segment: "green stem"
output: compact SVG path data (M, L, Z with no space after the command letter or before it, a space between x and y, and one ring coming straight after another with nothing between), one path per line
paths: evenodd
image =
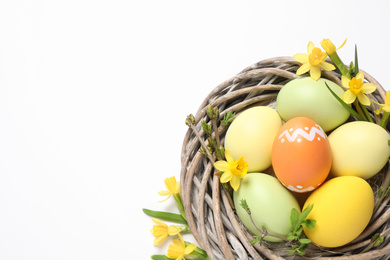
M368 118L369 121L373 123L374 122L367 109L366 106L362 105L364 106L361 106L362 109L366 118Z
M183 215L168 212L156 211L147 209L143 209L143 212L149 216L155 218L166 221L173 222L175 223L188 225L187 221L181 216Z
M367 119L362 109L362 107L361 107L359 102L357 98L354 103L355 105L356 110L361 117L364 118L364 121L367 121Z
M186 217L183 204L181 198L180 194L178 193L173 195L178 208L180 213L182 217L186 220Z
M191 231L188 225L180 225L182 226L178 226L180 230L180 233L186 233L191 232Z
M387 123L389 118L390 112L387 112L385 111L382 118L381 122L381 126L384 128L386 128Z
M333 52L335 53L328 55L329 57L340 71L342 74L343 75L349 79L351 79L351 76L348 69L345 65L341 60L338 55L337 52Z

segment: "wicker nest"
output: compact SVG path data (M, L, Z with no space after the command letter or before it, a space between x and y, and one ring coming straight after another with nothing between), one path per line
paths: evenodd
M378 187L388 187L390 179L390 173L387 166L378 174L369 180L374 191L376 204L371 222L359 237L347 245L337 248L327 248L311 245L304 257L288 255L285 243L269 243L265 242L252 246L248 241L253 238L251 233L243 226L231 205L231 197L221 188L219 177L214 175L214 167L207 157L199 152L200 142L190 128L185 136L182 149L181 168L181 186L183 201L188 223L192 232L200 247L206 251L211 259L299 259L303 258L328 259L390 259L390 243L387 234L382 232L390 226L390 207L389 196L382 198L377 197ZM256 105L262 105L266 106L274 104L279 91L288 81L301 77L294 74L300 65L291 57L279 57L261 61L245 69L234 77L217 86L206 98L200 106L195 116L196 120L196 126L203 138L204 134L200 124L201 120L209 121L206 115L206 109L209 104L219 108L221 118L229 111L234 111L238 114L246 108ZM377 84L377 89L370 97L380 103L384 103L385 91L381 85L372 77L364 72L366 81ZM385 236L383 243L361 254L363 249L370 245L372 236L376 233L380 233ZM336 70L332 72L323 72L321 76L341 85L340 78L340 72ZM227 127L219 127L220 138L223 140ZM374 111L376 104L372 104L370 111ZM355 120L351 116L350 120Z

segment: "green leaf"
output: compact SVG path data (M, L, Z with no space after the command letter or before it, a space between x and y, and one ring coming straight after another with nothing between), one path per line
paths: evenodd
M302 244L307 244L311 243L311 240L306 238L303 238L299 239L299 242Z
M304 229L300 226L299 226L295 233L298 238L300 237L303 230Z
M371 241L373 242L379 238L380 234L381 233L376 233L372 236Z
M357 46L355 43L355 66L354 71L355 69L355 74L353 75L355 75L359 72L358 59Z
M343 107L359 120L362 121L366 121L363 117L358 114L353 108L348 105L336 94L333 91L328 85L325 81L325 84L328 89L331 93L339 102Z
M306 219L306 220L302 222L302 226L304 226L308 228L310 230L314 229L314 228L316 224L316 220L312 219Z
M299 216L299 223L302 223L306 218L309 214L313 208L313 206L315 205L311 204L305 208Z
M258 236L254 236L254 238L249 241L251 245L256 245L254 244L259 243L261 246L262 238Z
M300 224L299 221L299 213L297 209L296 208L292 208L290 216L290 221L292 226L294 230L296 230Z
M295 233L296 232L290 232L289 234L288 232L287 239L290 240L295 240L299 238Z
M235 112L229 111L223 116L225 117L221 120L221 124L225 126L229 125L235 118Z
M375 241L374 246L375 247L376 247L382 244L384 240L384 236L381 236Z
M203 129L206 134L211 135L212 130L212 126L207 124L208 123L204 120L201 121L202 127Z
M292 255L294 255L296 251L296 249L290 249L292 250L288 250L288 253Z
M186 224L187 226L187 221L179 214L171 213L167 212L157 211L147 209L143 209L143 212L149 216L155 218L162 220L176 223L181 224Z
M152 254L151 259L156 260L172 260L172 258L168 258L167 256L163 255L153 255Z

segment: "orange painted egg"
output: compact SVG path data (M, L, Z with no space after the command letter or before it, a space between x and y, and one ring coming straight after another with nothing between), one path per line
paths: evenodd
M281 128L275 138L272 150L272 163L275 174L281 183L291 191L302 193L311 191L320 186L325 180L330 172L332 160L332 155L329 142L326 134L323 130L317 123L310 119L305 117L296 117L286 122Z

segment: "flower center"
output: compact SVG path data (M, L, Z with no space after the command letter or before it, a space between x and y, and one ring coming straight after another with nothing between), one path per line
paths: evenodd
M349 85L350 90L356 95L357 95L362 91L363 85L363 80L361 79L352 78L352 80L350 80Z
M318 66L326 57L326 53L322 52L320 48L316 47L315 47L309 55L309 63L313 66Z

